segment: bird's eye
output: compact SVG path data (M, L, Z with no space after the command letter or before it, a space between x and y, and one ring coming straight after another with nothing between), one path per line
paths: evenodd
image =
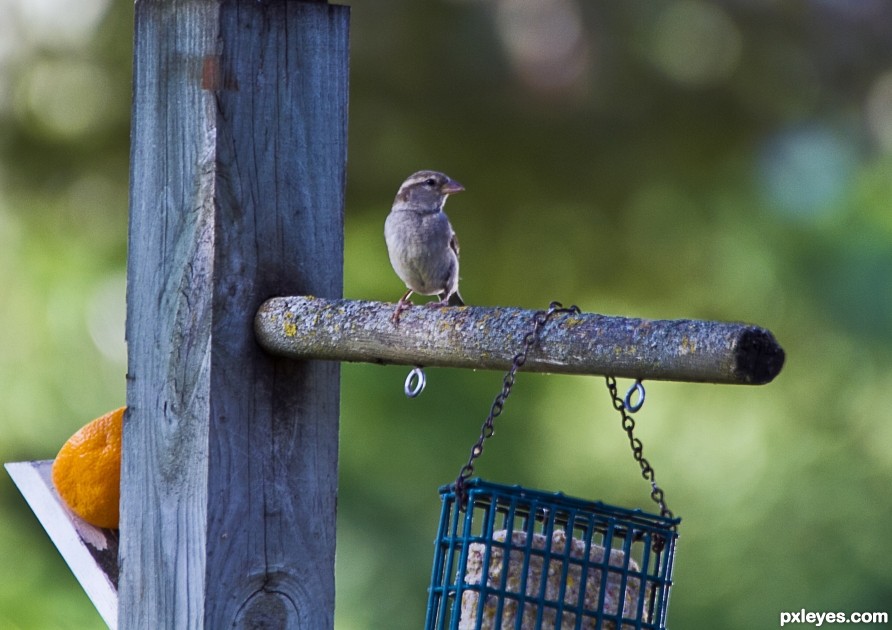
M437 181L433 178L429 178L425 180L424 184L429 187L433 187L436 186Z

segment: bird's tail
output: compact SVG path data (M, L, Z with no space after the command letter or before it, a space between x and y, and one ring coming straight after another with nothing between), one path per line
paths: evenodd
M449 306L464 306L465 304L462 297L457 290L449 296L447 304ZM441 301L443 298L441 293L441 295Z

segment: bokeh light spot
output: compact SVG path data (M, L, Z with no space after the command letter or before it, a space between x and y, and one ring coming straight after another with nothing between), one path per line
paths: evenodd
M47 44L58 47L84 43L90 39L108 9L109 0L81 0L75 3L59 0L18 0L16 8L21 16L25 37L43 45Z
M536 0L502 0L497 4L496 23L501 41L518 76L531 87L543 90L563 89L573 87L590 69L590 51L578 6L569 0L553 0L547 3Z
M767 143L760 157L759 169L760 183L764 193L774 206L787 216L812 221L820 219L839 209L839 203L848 190L858 163L857 152L852 143L841 135L827 128L813 126L791 129L771 138Z
M878 146L885 152L892 152L892 71L888 71L880 76L874 83L868 95L866 105L866 118L871 133Z
M108 360L126 366L127 352L125 340L126 294L126 275L122 273L114 273L98 281L94 287L86 306L85 317L90 336L97 350Z
M108 95L111 91L109 79L100 68L91 63L74 60L48 60L37 64L26 73L19 87L16 100L17 114L24 120L34 122L37 130L49 136L74 137L88 133L105 120L109 103Z
M739 30L728 14L719 6L695 0L680 0L669 5L659 17L652 38L650 52L653 62L669 78L679 83L691 86L707 85L723 80L730 76L737 67L741 54L742 40Z
M13 8L9 3L0 3L0 66L7 60L15 56L22 44L21 27L18 21Z

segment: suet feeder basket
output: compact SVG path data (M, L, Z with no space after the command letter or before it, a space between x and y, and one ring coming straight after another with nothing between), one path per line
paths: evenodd
M427 609L426 630L514 629L519 630L566 628L590 630L664 629L679 519L572 498L559 493L548 493L472 479L464 483L465 509L461 510L454 484L440 488L442 503Z
M563 495L492 483L471 477L486 440L494 435L494 419L500 415L514 384L516 374L539 339L543 326L553 314L579 311L553 302L548 311L537 314L532 331L525 336L523 347L514 358L470 456L455 482L440 489L442 509L438 528L426 617L425 630L552 630L556 629L597 630L665 629L679 519L668 508L639 440L634 435L635 422L631 416L644 404L644 389L639 379L624 400L618 395L615 377L607 377L607 387L644 478L651 482L651 498L661 507L659 516ZM629 400L635 392L639 396L636 404Z

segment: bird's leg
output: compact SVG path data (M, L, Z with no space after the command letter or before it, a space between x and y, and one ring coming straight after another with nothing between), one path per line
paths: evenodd
M392 315L391 319L394 324L398 324L402 312L409 309L412 305L411 301L409 299L413 292L410 288L400 299L394 312Z
M442 294L445 295L441 299L425 303L425 306L429 308L440 308L445 307L449 305L449 298L447 294Z
M437 296L441 299L426 303L426 307L439 308L450 306L462 306L464 304L461 298L456 291L451 292L445 291Z

